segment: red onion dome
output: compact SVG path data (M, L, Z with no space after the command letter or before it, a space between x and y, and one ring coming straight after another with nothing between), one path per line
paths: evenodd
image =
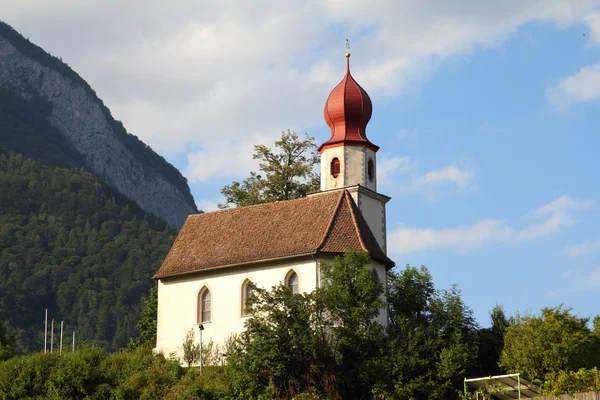
M350 54L346 52L347 62L347 66L346 73L342 81L331 91L324 108L324 118L331 130L332 135L328 141L324 143L319 147L320 153L327 148L343 145L359 145L366 146L377 152L379 147L371 143L366 136L366 127L372 115L372 103L366 91L355 81L350 72L349 63Z

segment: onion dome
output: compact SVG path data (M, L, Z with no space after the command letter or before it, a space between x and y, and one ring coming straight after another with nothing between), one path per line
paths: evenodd
M366 146L377 152L379 147L371 143L366 136L366 127L372 115L372 103L366 91L355 81L350 72L349 63L350 53L346 53L347 63L346 73L342 81L331 91L324 108L324 118L331 130L331 135L330 139L319 147L320 152L328 148L344 145Z

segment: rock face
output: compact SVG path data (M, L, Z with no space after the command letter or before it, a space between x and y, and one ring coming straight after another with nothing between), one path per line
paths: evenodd
M139 204L141 208L166 220L173 228L180 229L189 214L196 213L197 210L185 178L171 165L134 136L127 133L120 122L115 121L108 110L85 81L63 63L29 42L9 27L0 23L0 56L0 87L18 91L22 98L37 94L51 105L49 120L83 158L87 168L111 186Z

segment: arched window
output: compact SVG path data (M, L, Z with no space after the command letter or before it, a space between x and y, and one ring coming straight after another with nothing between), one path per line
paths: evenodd
M211 293L208 288L204 287L198 294L198 303L197 307L198 311L197 319L197 323L206 323L211 321Z
M241 306L242 312L242 316L249 315L247 308L248 299L251 297L253 292L252 283L253 282L248 279L247 279L243 282L242 287L242 297L241 295L242 301Z
M332 174L333 178L337 178L339 176L340 172L340 162L338 158L336 156L331 162L331 176Z
M369 159L368 162L367 170L368 178L370 182L373 182L374 178L374 163L372 159Z
M295 294L299 292L299 280L298 276L294 271L290 271L287 276L286 279L286 283L285 281L286 286L290 287L293 293Z

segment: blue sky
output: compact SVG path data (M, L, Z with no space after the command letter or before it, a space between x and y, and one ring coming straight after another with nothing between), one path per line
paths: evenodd
M378 154L380 192L393 197L388 207L388 251L398 265L427 265L440 289L457 282L480 324L488 325L488 311L498 302L511 314L564 303L584 317L600 313L600 214L598 109L600 97L600 1L509 1L497 3L416 1L392 2L263 2L253 7L237 2L175 2L179 6L167 9L159 2L94 1L84 7L71 0L60 0L51 8L39 0L25 0L9 7L3 18L30 39L67 62L87 80L125 126L179 168L188 179L199 207L210 211L221 198L219 188L233 180L243 179L255 165L251 159L252 143L270 143L286 128L309 132L321 143L330 136L321 112L329 91L341 80L345 68L344 39L351 38L352 74L371 96L375 109L366 133L381 149Z

